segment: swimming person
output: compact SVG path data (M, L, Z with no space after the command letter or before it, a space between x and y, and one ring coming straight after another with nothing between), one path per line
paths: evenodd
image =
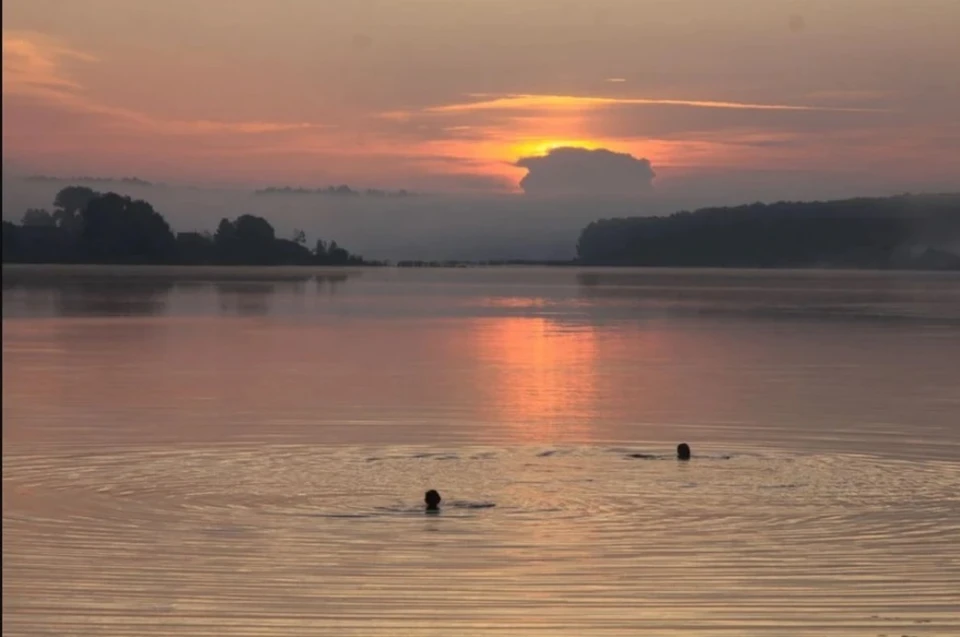
M685 443L680 443L677 447L677 459L685 461L691 459L691 451L689 445Z
M430 489L425 494L426 511L439 511L439 504L441 501L441 496L436 490Z

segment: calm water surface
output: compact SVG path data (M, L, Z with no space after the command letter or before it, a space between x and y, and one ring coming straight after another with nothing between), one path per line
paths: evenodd
M960 634L960 319L960 276L946 274L534 269L374 270L3 268L3 624L8 635L599 635L927 636ZM424 515L421 494L433 486L445 496L441 515ZM695 460L680 464L671 456L677 441L691 442Z

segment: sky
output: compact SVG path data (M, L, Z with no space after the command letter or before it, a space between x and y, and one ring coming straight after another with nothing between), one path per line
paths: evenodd
M50 175L135 176L153 181L212 186L340 184L458 194L558 195L608 193L626 196L691 191L725 200L734 192L817 197L837 191L942 190L960 186L960 0L234 0L4 0L3 5L3 159L5 171Z

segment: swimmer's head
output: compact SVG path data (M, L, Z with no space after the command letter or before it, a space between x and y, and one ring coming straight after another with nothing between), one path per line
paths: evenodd
M435 490L431 489L426 492L424 500L427 506L427 510L437 510L440 502L441 502L441 497L439 493Z
M689 460L691 456L691 453L689 445L685 443L682 443L677 446L677 458L680 460Z

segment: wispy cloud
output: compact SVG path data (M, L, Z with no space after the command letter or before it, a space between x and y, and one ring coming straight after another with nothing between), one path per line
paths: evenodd
M807 94L807 98L814 100L828 100L836 102L865 101L868 100L876 100L889 98L893 96L892 92L888 90L845 89L847 90L823 90L811 92Z
M304 122L234 121L169 119L130 109L109 105L88 95L81 83L70 77L65 67L70 61L93 65L101 60L95 56L72 48L43 34L29 31L4 31L2 44L3 64L2 90L4 97L22 97L37 100L55 107L84 114L101 116L111 125L138 129L147 132L174 135L205 134L259 134L325 128L322 124Z
M730 122L722 127L724 133L712 138L699 127L676 139L666 132L657 130L657 122L637 131L616 131L616 115L611 110L663 106L681 109L721 109L730 116L739 113L744 120L760 119L759 113L782 115L782 119L790 120L792 115L869 113L883 110L850 105L829 106L812 103L779 103L545 94L502 94L474 93L466 101L434 105L419 109L383 113L379 117L402 125L411 138L410 152L428 149L433 153L470 157L487 162L486 172L516 176L515 162L522 157L546 155L551 149L563 146L591 149L604 148L652 158L657 164L670 166L700 162L732 165L737 161L760 161L762 155L790 148L793 141L776 138L776 134L791 129L788 120L782 126L756 132L744 140ZM429 129L423 139L417 139L417 124L431 120L446 125Z
M41 34L27 31L4 31L2 40L3 72L3 92L17 94L30 93L46 94L51 91L80 90L79 84L62 75L62 60L75 60L90 63L98 61L95 56L69 48Z
M881 112L886 109L787 104L781 104L704 100L614 97L598 97L559 95L513 94L503 95L471 94L475 101L429 107L422 111L426 113L456 113L480 111L517 110L545 111L594 109L618 106L670 106L715 109L726 109L772 111L824 112L847 112L852 113Z

